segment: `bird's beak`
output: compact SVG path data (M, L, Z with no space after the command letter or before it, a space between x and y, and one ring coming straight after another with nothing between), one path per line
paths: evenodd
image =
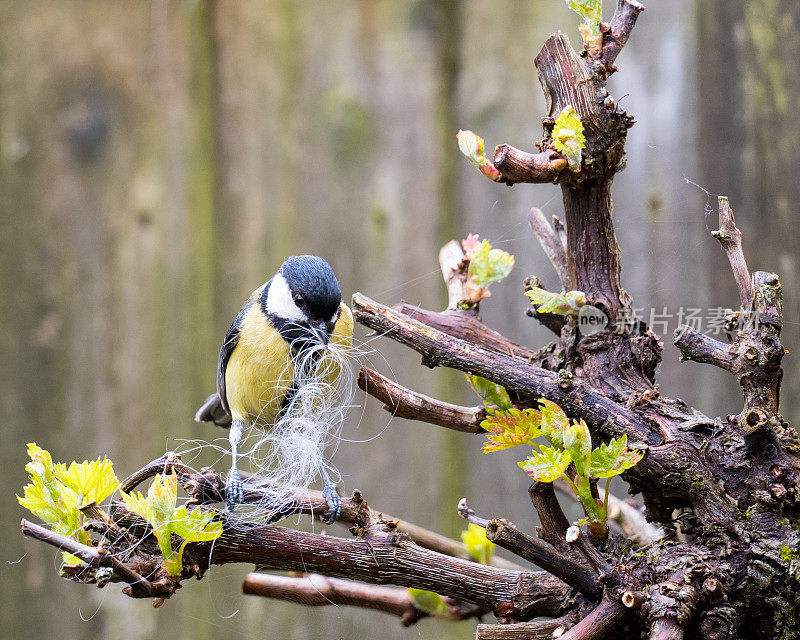
M323 321L318 322L311 323L312 331L314 335L323 346L327 346L328 344L330 335L327 329L326 323Z

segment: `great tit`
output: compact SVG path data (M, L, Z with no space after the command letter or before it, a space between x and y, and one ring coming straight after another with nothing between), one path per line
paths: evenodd
M267 429L274 425L297 392L296 369L300 363L314 363L316 356L308 358L310 351L319 355L332 342L350 346L353 330L353 316L348 306L342 303L340 287L331 266L323 258L309 255L289 257L270 280L253 292L227 331L219 355L217 374L217 392L208 397L196 414L195 421L212 423L230 429L232 464L226 483L226 496L230 506L243 502L243 487L237 464L237 448L245 428L256 426ZM341 512L341 500L327 473L323 469L324 493L329 509L322 517L331 524Z

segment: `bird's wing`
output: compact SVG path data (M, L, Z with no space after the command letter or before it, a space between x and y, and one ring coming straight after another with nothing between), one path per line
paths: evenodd
M352 339L354 322L352 312L348 306L343 301L340 305L340 314L334 329L332 336L332 338L341 343L345 342L349 347Z
M233 321L226 334L220 350L218 363L217 376L217 393L219 396L222 409L230 414L230 409L227 398L226 391L226 373L227 365L233 352L239 341L240 332L244 317L248 310L255 304L259 304L261 297L269 286L271 281L255 290Z

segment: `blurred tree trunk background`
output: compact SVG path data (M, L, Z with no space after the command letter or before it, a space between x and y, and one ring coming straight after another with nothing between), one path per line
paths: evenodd
M436 257L442 242L474 232L518 256L514 274L482 305L486 322L527 345L541 345L548 337L525 313L520 281L533 273L554 287L556 279L524 222L529 206L560 214L560 194L553 187L520 185L509 190L484 180L458 155L457 128L473 129L492 147L499 139L527 149L540 137L543 106L532 61L546 35L560 28L577 40L577 20L559 0L518 3L510 0L154 1L0 0L0 358L3 364L1 459L11 488L24 484L24 443L35 440L62 461L108 454L121 475L172 448L190 449L182 440L222 436L191 420L195 407L213 387L219 342L242 301L291 253L318 253L331 261L347 294L358 289L379 300L441 308L445 299ZM731 306L737 298L723 255L707 252L715 222L703 212L716 193L730 195L752 269L778 270L784 283L787 325L783 412L795 423L800 412L796 352L800 347L800 265L797 258L800 155L800 8L796 1L662 0L651 3L623 57L613 93L638 120L628 139L628 169L618 177L614 193L625 285L646 308L640 314L668 336L662 377L666 389L714 416L738 405L736 384L707 367L679 365L669 337L681 308ZM0 496L3 519L0 588L7 612L0 622L1 637L136 638L367 638L378 624L384 637L469 637L471 626L442 626L428 619L410 632L380 614L332 607L315 611L238 595L243 568L216 569L156 611L111 587L99 591L53 580L57 556L16 533L21 510L10 492ZM336 456L344 491L360 488L374 507L458 535L454 504L465 494L476 509L531 527L533 517L513 455L482 460L479 440L399 420L392 421L371 402L365 412L355 410L346 437ZM402 383L458 403L470 398L461 376L423 371L413 355L379 339L370 360Z

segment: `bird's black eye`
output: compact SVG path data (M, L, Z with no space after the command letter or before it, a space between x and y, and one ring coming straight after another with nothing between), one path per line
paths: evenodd
M305 306L305 301L301 294L295 294L293 299L297 307L301 308Z

